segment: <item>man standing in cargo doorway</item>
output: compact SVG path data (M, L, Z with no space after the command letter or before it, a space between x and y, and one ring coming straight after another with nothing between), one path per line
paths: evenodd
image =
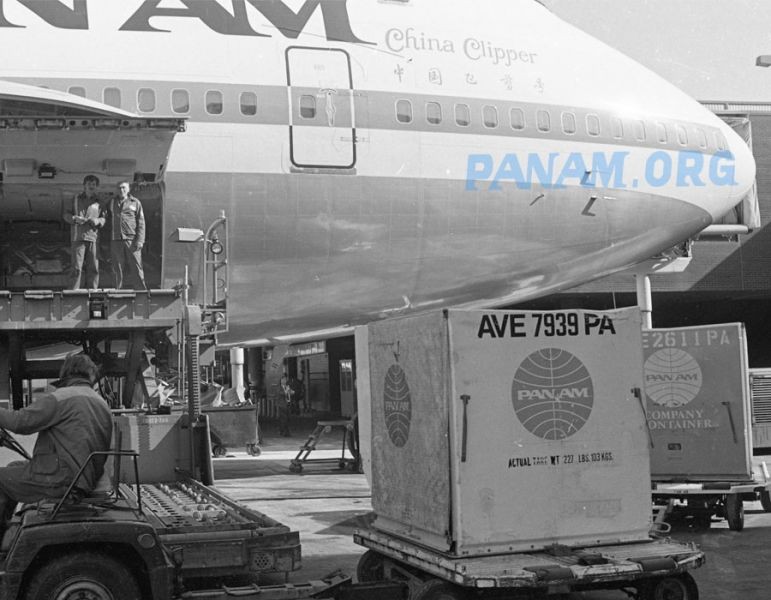
M97 193L100 181L95 175L89 174L83 178L83 192L74 197L71 208L65 211L64 220L71 225L71 284L70 289L80 289L82 279L87 289L98 289L99 281L98 248L98 233L105 223L105 217L100 205Z
M145 241L145 220L141 202L130 194L130 185L128 181L121 181L118 185L118 197L112 199L110 203L111 245L111 256L114 288L123 289L125 274L130 279L134 289L147 290L144 277L141 252Z

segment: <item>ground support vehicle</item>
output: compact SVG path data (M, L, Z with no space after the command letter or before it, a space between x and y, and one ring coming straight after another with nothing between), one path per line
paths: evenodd
M687 571L704 564L704 554L693 545L665 539L652 539L636 543L570 548L558 545L538 552L524 552L472 557L456 556L439 552L376 530L358 530L354 536L355 542L367 548L357 567L357 579L364 582L385 579L404 582L410 590L410 600L461 600L472 593L497 595L521 593L562 594L594 589L636 589L640 600L675 598L682 600L698 598L697 587Z
M61 504L53 501L23 507L13 518L0 546L0 599L71 600L83 598L94 600L169 600L179 598L223 598L237 596L243 599L299 598L324 589L342 577L300 585L280 585L260 586L248 578L233 578L234 574L251 575L256 571L279 566L271 562L278 552L288 551L287 561L292 561L299 548L296 535L286 530L272 533L274 543L283 536L284 546L274 552L258 539L262 533L272 534L256 523L265 524L265 516L251 514L204 486L188 480L171 486L140 484L139 490L120 484L117 494L94 498L69 499ZM187 512L179 496L206 494L200 510ZM237 582L225 587L221 582L224 575ZM215 585L211 577L215 573L219 578ZM274 529L283 529L274 522Z
M299 534L263 514L243 507L210 487L213 482L208 421L199 406L199 339L202 333L202 310L186 304L181 290L84 290L80 291L0 292L0 347L0 363L6 367L4 383L14 406L23 406L24 380L56 377L63 356L41 358L29 352L37 347L76 342L98 362L103 374L118 380L120 408L113 413L115 439L109 490L90 499L71 494L20 508L3 538L0 553L0 600L17 598L70 600L85 597L96 599L170 599L188 590L212 589L210 578L234 578L237 582L254 584L262 573L286 573L300 568ZM184 346L187 365L181 378L189 395L186 410L148 414L130 406L147 391L142 389L142 353L162 340L168 345L171 337ZM0 443L19 448L9 433L0 431ZM297 591L290 585L278 597L297 597Z

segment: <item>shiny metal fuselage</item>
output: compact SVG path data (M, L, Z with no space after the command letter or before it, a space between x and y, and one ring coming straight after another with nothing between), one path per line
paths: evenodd
M234 3L229 17L212 5L209 12L114 0L87 4L90 21L81 31L53 27L12 2L4 7L5 20L25 27L3 29L0 50L40 44L68 49L41 62L34 51L0 67L0 77L65 90L81 88L88 99L106 100L106 89L119 90L121 108L149 116L185 116L188 130L177 135L163 169L165 192L161 214L163 265L156 284L166 287L196 274L200 248L171 244L168 236L178 227L207 227L224 209L229 223L229 332L219 339L226 344L271 344L277 336L342 328L406 312L443 306L499 306L565 288L637 263L695 234L738 202L754 180L754 163L745 143L711 113L653 73L560 20L534 0L485 0L472 6L460 0L439 3L360 0L354 2ZM186 91L190 106L174 104L180 90ZM154 93L153 110L141 104L149 89ZM256 98L254 111L243 94ZM281 18L299 27L281 27Z

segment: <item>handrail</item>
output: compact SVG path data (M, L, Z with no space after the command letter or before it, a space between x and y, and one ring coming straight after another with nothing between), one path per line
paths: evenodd
M141 489L139 483L138 465L137 460L138 456L138 452L131 450L112 450L110 451L95 451L90 454L84 464L78 471L64 494L56 505L51 515L51 519L56 517L64 503L70 495L88 465L95 456L108 456L119 457L130 456L133 460L136 490L137 500L137 508L141 513ZM113 482L117 490L118 482Z

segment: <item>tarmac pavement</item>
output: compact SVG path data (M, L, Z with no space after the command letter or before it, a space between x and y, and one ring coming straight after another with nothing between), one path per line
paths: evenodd
M230 496L299 532L302 549L302 569L289 575L289 581L297 583L320 578L336 570L355 575L356 565L364 549L353 543L353 530L366 527L372 519L370 490L365 475L339 469L336 463L305 464L301 473L291 473L288 467L313 427L306 423L295 430L292 438L281 438L269 429L263 431L260 457L251 457L244 451L235 451L214 460L216 487ZM745 502L745 529L740 532L729 531L726 521L713 518L710 528L698 527L689 520L674 523L670 536L677 541L694 542L706 553L706 565L691 572L698 584L701 600L768 600L771 596L771 513L765 513L758 502ZM342 443L335 432L323 438L308 458L340 458ZM572 594L567 598L589 600L628 600L628 595L620 591L598 591ZM265 583L277 583L283 580L266 580Z

